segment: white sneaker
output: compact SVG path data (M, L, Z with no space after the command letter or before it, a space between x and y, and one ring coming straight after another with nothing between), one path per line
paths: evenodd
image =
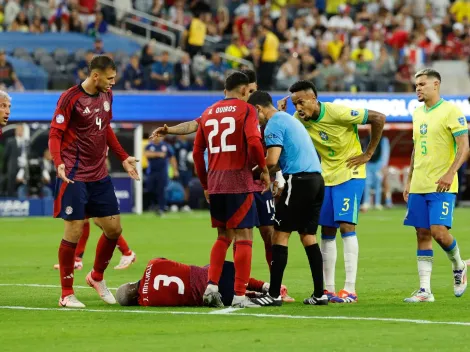
M127 269L128 267L136 261L136 256L135 252L132 251L130 255L127 256L123 255L121 257L120 261L118 265L114 267L114 269L119 270Z
M237 296L235 295L232 301L232 305L230 305L234 308L260 308L261 306L257 304L254 303L253 300L248 297L244 296Z
M100 281L96 281L92 279L91 272L89 272L86 278L86 281L89 286L95 289L98 293L101 299L106 303L110 304L114 304L117 302L116 301L114 297L107 287L106 284L105 280Z
M454 280L454 293L456 297L461 297L464 293L466 291L467 285L467 263L463 261L464 265L464 268L460 270L453 270Z
M375 209L381 211L383 210L383 206L381 204L377 204L376 206L375 204Z
M182 207L181 211L184 212L190 212L192 211L190 207L187 205L186 205Z
M412 296L404 299L404 302L410 303L429 302L433 302L435 301L434 297L432 293L421 288L420 289L412 293Z
M60 307L73 308L85 308L85 305L78 300L75 296L76 295L72 294L60 299L59 300L59 305Z

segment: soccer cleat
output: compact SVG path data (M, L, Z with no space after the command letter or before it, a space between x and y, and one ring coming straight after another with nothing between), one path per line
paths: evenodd
M464 293L466 291L467 285L467 264L468 263L464 262L464 268L460 270L453 270L454 280L454 293L456 297L461 297Z
M88 285L96 290L102 300L106 303L110 304L114 304L117 302L116 301L113 295L109 290L106 285L106 284L105 280L97 281L93 280L91 275L90 271L86 277L86 281Z
M123 255L121 257L120 261L118 265L114 267L114 269L119 270L127 269L128 267L136 261L136 256L135 252L132 251L130 255L127 256Z
M268 293L258 298L253 298L252 301L254 304L260 306L258 307L275 306L282 306L283 302L282 297L280 296L276 298L271 297Z
M343 289L339 291L338 295L337 295L333 297L329 300L331 303L356 303L358 302L358 298L356 293L351 293Z
M422 288L420 288L420 289L413 292L411 297L407 298L404 299L404 302L409 303L429 302L433 302L435 301L434 297L432 293Z
M83 268L83 262L80 260L76 260L74 264L74 269L77 270L82 270ZM60 265L59 264L55 264L54 267L55 270L59 270L60 269Z
M323 295L319 298L315 297L312 293L311 297L304 299L303 303L306 305L328 305L328 298L325 294Z
M208 286L205 291L203 297L203 302L204 306L219 308L223 308L224 306L221 295L218 291L218 286L212 285L208 285Z
M335 292L331 292L326 290L324 290L324 295L326 295L328 299L329 302L334 296L335 298L336 294Z
M237 296L235 295L233 299L231 307L236 308L260 308L261 306L255 303L254 304L254 299L252 299L246 296Z
M60 307L71 308L85 308L85 305L78 300L75 296L74 294L71 294L67 296L59 299L59 305Z
M281 287L280 294L283 302L287 303L291 303L295 302L295 299L288 295L288 291L286 286L285 285L281 285Z

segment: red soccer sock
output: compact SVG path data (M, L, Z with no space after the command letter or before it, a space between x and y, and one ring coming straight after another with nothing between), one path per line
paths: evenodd
M223 266L226 256L228 248L231 244L231 240L223 236L219 236L213 246L211 252L210 260L210 264L208 272L208 284L218 285L223 268Z
M98 242L93 270L91 274L92 279L96 281L102 281L104 272L106 269L111 259L117 243L117 240L107 238L104 233L103 233Z
M251 269L252 251L252 241L248 240L240 240L236 242L237 246L236 254L234 259L235 271L235 283L234 288L236 296L241 296L245 295L250 276Z
M74 269L75 251L77 244L62 239L59 249L58 254L60 269L60 275L62 291L62 298L74 293L73 286L74 278L73 280Z
M75 257L82 258L84 254L87 242L89 238L90 232L90 224L91 223L88 222L84 223L82 234L77 244L77 246L75 252Z
M247 290L252 291L258 292L262 292L262 288L265 283L265 282L259 280L253 279L255 278L250 278L248 283Z
M271 242L265 242L265 256L269 269L270 270L271 270L272 254L272 246Z
M132 252L129 247L128 244L124 238L122 234L121 235L117 241L117 246L119 250L124 256L128 256L132 254Z

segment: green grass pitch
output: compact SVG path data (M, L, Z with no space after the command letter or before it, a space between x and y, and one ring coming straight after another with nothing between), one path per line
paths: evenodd
M432 288L436 298L436 303L409 305L401 301L419 286L416 264L416 242L414 230L402 225L405 209L361 214L357 230L360 250L357 289L360 303L320 307L304 306L301 301L312 293L312 285L306 257L297 235L291 236L288 263L283 281L297 302L280 307L241 310L222 314L212 314L218 311L204 308L124 308L106 305L91 288L85 288L85 277L92 265L99 229L93 225L84 261L84 270L75 272L75 285L83 287L76 290L77 297L88 306L82 312L59 309L57 305L60 293L58 272L53 269L63 228L61 220L45 218L0 219L0 351L262 351L413 351L417 350L464 351L469 349L466 337L470 332L470 291L460 299L453 296L451 265L444 252L434 244L435 253ZM112 270L121 256L117 250L105 276L109 287L117 287L123 283L140 279L148 259L160 256L190 264L203 265L208 264L210 249L217 234L210 227L208 212L197 212L190 214L169 214L161 219L152 214L122 216L124 234L137 256L137 262L125 271ZM456 209L452 233L456 236L464 259L470 256L470 225L468 209ZM269 281L262 240L255 229L252 277ZM342 288L344 277L342 241L338 238L337 289ZM25 284L37 284L42 286L29 286Z

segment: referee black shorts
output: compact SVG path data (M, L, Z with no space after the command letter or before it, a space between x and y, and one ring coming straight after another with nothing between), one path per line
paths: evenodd
M318 173L297 173L299 174L284 175L287 181L283 192L276 206L274 228L279 231L286 232L292 232L296 231L300 234L316 234L318 226L319 218L324 196L325 189L323 177Z

